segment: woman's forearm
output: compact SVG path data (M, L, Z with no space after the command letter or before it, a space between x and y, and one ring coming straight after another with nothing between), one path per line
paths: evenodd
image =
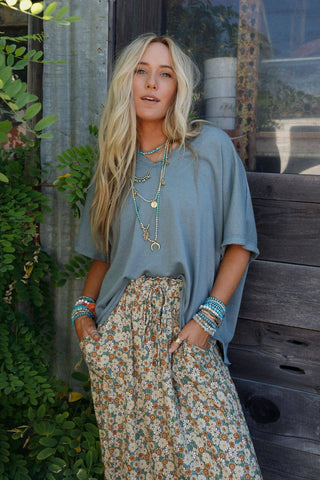
M89 270L85 284L81 295L87 296L95 300L96 300L99 294L103 280L107 272L110 267L110 263L98 260L93 260L93 261Z
M111 264L98 260L93 260L93 261L89 270L85 284L82 293L83 296L86 296L96 300L99 294L103 280ZM96 329L96 325L94 319L87 315L81 315L75 320L74 324L75 328L79 341L85 337L89 335L96 341L98 341L100 337Z
M250 252L246 250L239 245L228 245L222 260L210 295L217 298L227 305L238 285L247 267L250 257Z

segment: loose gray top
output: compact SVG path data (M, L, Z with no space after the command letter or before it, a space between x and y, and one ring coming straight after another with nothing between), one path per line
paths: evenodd
M180 326L183 327L192 317L210 293L226 246L230 244L239 244L251 252L253 259L258 253L255 223L245 170L228 136L222 131L210 125L203 125L200 135L188 143L198 156L198 162L189 148L179 147L174 149L169 156L165 174L165 185L161 190L158 241L161 245L161 249L151 251L150 244L143 239L142 232L137 220L131 194L127 198L121 208L117 234L111 233L110 259L97 250L91 235L91 228L88 214L93 195L93 186L89 190L75 248L78 252L94 259L110 261L111 265L103 281L96 307L96 324L103 324L118 302L130 280L144 276L170 276L182 279L184 284L180 312ZM215 336L223 345L225 357L227 363L227 347L234 334L245 278L245 274L227 307L223 325L217 331ZM137 184L137 190L147 199L154 198L158 185L161 163L153 163L143 156L137 155L136 176L142 177L150 171L151 178L144 183ZM154 226L155 211L149 204L137 197L140 214L144 225L150 223L150 238L154 237Z

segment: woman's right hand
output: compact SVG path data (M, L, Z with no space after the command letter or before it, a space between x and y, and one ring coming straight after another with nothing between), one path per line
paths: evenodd
M84 338L84 337L89 336L95 341L99 341L100 337L100 335L97 329L96 330L96 325L93 319L90 317L86 315L82 315L76 319L74 323L76 332L79 342Z

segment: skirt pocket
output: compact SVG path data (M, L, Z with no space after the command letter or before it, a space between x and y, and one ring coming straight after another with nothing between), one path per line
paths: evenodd
M89 372L92 371L98 376L102 376L103 370L103 363L100 352L102 347L101 343L101 339L98 341L93 340L91 336L85 336L79 343L80 348L84 359L87 365Z

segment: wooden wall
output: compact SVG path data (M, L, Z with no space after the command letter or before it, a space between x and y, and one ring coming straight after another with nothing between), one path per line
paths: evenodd
M133 40L140 34L150 32L160 34L162 28L163 14L163 5L161 0L153 0L151 3L150 0L117 0L115 4L115 36L114 40L115 46L115 52L117 52Z
M238 390L265 480L319 480L320 476L320 266L320 176L290 175L247 173L252 196L257 225L260 254L259 259L251 264L248 275L237 330L230 348L231 372Z

